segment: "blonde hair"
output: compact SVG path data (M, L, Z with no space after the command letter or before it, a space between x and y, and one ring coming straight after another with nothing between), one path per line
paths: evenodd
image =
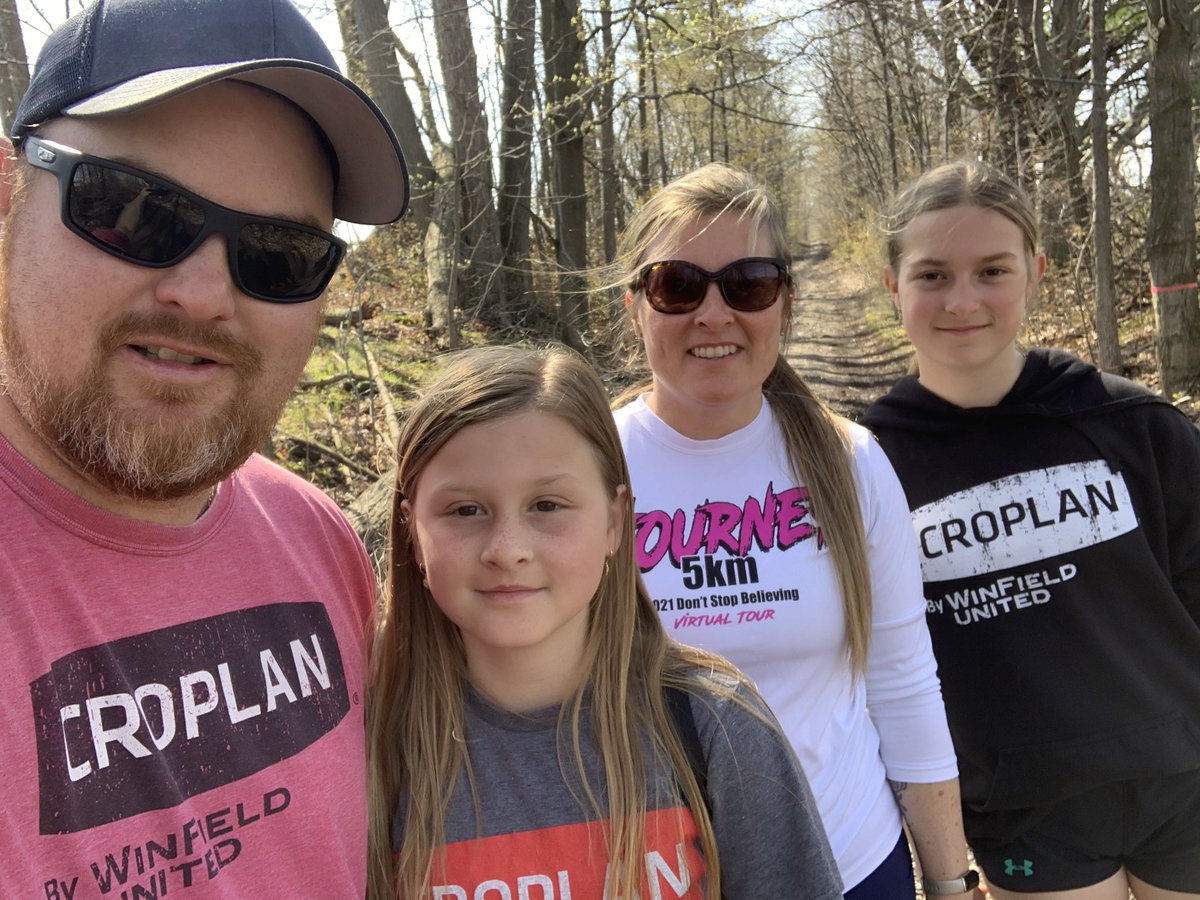
M388 582L377 628L367 712L370 808L369 845L369 896L375 900L399 896L411 900L428 895L437 851L444 843L444 820L457 779L472 778L467 745L451 736L464 733L466 660L460 633L434 602L417 567L408 523L401 514L401 500L418 492L421 471L453 435L467 427L533 410L555 415L573 427L593 450L608 496L614 499L630 479L604 387L586 362L566 348L535 350L491 346L459 354L407 414L398 443L397 493L393 507ZM559 730L568 737L588 805L597 819L606 818L612 897L631 898L639 891L649 776L642 750L647 737L656 757L668 759L698 828L700 848L707 865L707 898L720 897L720 875L715 838L703 796L672 723L662 691L667 687L695 692L700 671L726 673L725 681L757 697L741 675L723 659L669 641L636 567L632 510L626 503L621 540L590 604L580 686L562 703ZM587 782L580 739L582 717L589 717L608 788L602 803ZM402 789L407 799L399 854L393 857L391 824Z
M885 209L882 226L887 264L898 274L903 250L903 234L914 219L925 213L966 206L971 206L996 211L1014 223L1021 232L1026 253L1031 257L1038 252L1039 234L1036 212L1030 199L1024 190L1004 173L981 162L962 160L941 165L927 171L913 180L892 199Z
M793 476L808 488L813 511L829 547L843 601L848 659L855 676L865 671L872 617L872 595L865 533L852 464L853 447L849 422L820 401L780 353L762 389L782 432ZM768 234L773 254L791 264L780 211L765 189L751 174L714 162L670 182L648 200L632 218L619 243L616 265L622 282L634 293L634 302L645 302L634 279L654 246L670 240L688 225L724 214L735 214ZM794 289L790 281L784 291L784 334L790 333ZM626 392L616 403L620 404L643 390L645 386Z

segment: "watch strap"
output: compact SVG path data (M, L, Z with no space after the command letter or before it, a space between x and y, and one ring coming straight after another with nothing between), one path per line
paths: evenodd
M926 895L935 896L960 894L972 890L978 886L980 880L978 872L969 868L964 874L956 878L947 880L939 880L928 878L922 878L922 886Z

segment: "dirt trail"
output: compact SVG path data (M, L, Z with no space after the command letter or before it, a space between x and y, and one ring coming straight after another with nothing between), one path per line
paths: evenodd
M792 269L797 289L791 342L788 347L787 358L815 392L841 414L856 419L872 401L882 395L906 370L911 355L907 342L892 330L882 334L868 322L867 311L872 302L863 277L849 270L846 264L830 258L820 259L820 252L798 261Z

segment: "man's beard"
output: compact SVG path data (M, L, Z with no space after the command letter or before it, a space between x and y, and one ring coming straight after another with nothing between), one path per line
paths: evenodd
M169 500L189 496L213 486L239 466L266 440L288 396L251 398L255 382L262 377L261 354L254 347L232 339L218 328L191 324L165 314L127 314L108 324L96 338L94 355L79 382L68 385L53 381L50 359L34 358L18 332L8 296L0 296L0 346L3 350L5 388L28 426L77 472L110 492L137 500ZM143 384L144 404L155 412L133 409L117 398L105 372L106 365L135 335L178 341L221 358L232 366L238 382L227 405L201 419L195 405L205 388ZM0 285L0 295L7 293L7 285Z

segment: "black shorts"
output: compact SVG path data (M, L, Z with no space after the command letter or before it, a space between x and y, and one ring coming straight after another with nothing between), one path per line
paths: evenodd
M1029 893L1078 889L1106 880L1124 866L1129 873L1157 888L1185 892L1200 892L1200 769L1188 773L1118 782L1058 802L1044 818L1013 841L997 848L974 848L976 860L984 870L988 882L1009 891Z

